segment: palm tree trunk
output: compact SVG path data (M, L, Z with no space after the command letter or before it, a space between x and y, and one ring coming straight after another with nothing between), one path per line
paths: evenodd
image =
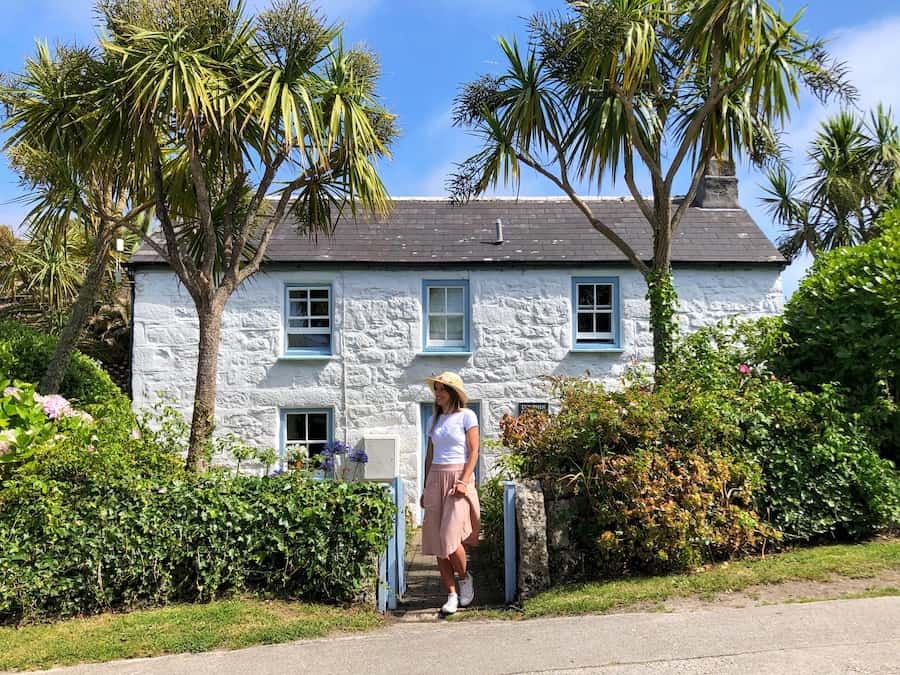
M217 364L224 304L213 301L198 307L199 329L199 340L194 402L189 444L186 466L188 470L199 473L205 471L208 466L210 457L210 444L214 423L217 382Z
M40 382L38 388L43 394L58 394L73 351L93 310L94 305L107 268L110 246L114 233L111 228L99 234L93 260L89 268L67 321L58 339L54 353Z

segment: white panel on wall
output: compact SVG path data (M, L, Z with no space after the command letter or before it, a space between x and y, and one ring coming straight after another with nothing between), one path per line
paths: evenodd
M370 480L389 480L399 474L399 438L395 436L381 435L365 435L364 440L364 447L369 460L365 466L365 479Z

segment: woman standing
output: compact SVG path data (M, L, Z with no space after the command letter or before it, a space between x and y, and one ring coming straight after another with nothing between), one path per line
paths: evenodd
M465 545L477 545L480 523L480 508L474 481L474 471L478 460L479 440L478 422L475 413L466 407L468 400L461 378L455 373L447 372L425 380L436 396L425 460L425 485L420 504L425 510L422 537L422 554L436 556L442 580L449 597L440 610L446 614L454 614L460 606L467 607L474 600L474 588L472 576L468 571Z

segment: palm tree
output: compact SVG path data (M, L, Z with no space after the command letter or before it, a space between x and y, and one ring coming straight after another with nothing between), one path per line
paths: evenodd
M656 365L664 366L671 349L677 300L671 277L672 239L712 160L732 161L744 155L761 164L778 151L776 130L788 116L802 82L823 98L835 94L852 98L853 90L844 82L842 65L832 62L819 41L809 40L795 29L799 15L788 20L764 0L581 0L568 3L568 13L533 18L530 45L523 53L515 41L499 40L507 70L499 77L487 75L463 87L456 103L455 123L472 129L482 138L482 149L461 164L448 183L454 199L466 200L500 183L519 182L523 165L548 179L577 206L591 225L614 244L647 281ZM574 186L579 180L598 185L622 169L627 186L653 233L653 258L645 261L578 196ZM649 173L653 198L646 198L635 180L635 166L641 162ZM691 169L686 195L673 200L675 178L686 168Z
M791 261L805 251L814 256L839 246L860 244L877 235L877 224L882 213L900 198L900 134L889 110L879 106L865 118L848 111L843 111L824 121L810 145L808 156L810 163L809 173L799 180L781 164L769 173L764 203L786 233L779 239L779 249Z
M394 117L380 105L374 86L380 73L374 55L361 49L344 49L338 28L329 25L301 0L275 0L269 10L247 17L242 3L234 0L103 0L97 5L104 35L84 70L98 75L98 86L69 96L61 108L72 119L93 129L87 144L82 137L65 139L67 161L86 171L92 164L116 168L132 211L117 219L111 204L97 200L92 211L138 233L135 211L151 203L159 231L143 241L169 265L196 305L199 322L198 359L188 466L199 471L206 465L215 408L217 359L223 309L231 294L261 267L275 227L290 213L308 235L331 234L342 214L356 215L359 209L384 214L389 198L375 167L395 135ZM19 120L15 131L25 140L46 132L41 119L49 106L37 105Z
M0 97L8 112L2 128L11 132L3 148L26 191L31 208L25 219L29 241L25 251L25 262L30 268L27 289L38 292L36 299L51 310L53 317L64 316L55 350L38 387L44 393L57 393L72 353L92 313L103 284L108 275L113 241L127 222L141 220L146 229L148 211L155 202L146 199L137 206L127 168L116 155L103 155L104 148L92 148L96 131L96 110L109 70L89 49L60 47L53 54L46 44L38 43L35 57L27 60L23 71L0 89Z

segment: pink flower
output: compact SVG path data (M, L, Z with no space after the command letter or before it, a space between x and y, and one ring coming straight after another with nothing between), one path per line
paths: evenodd
M746 364L740 364L739 369L740 373L746 375L751 373L751 367Z
M7 454L11 451L10 449L10 445L6 442L0 441L0 456Z
M13 386L9 386L4 389L3 394L5 396L13 397L17 400L21 400L21 390Z
M77 413L81 420L86 423L89 424L94 422L94 418L88 413L84 411L80 411Z
M44 412L50 419L57 419L61 416L71 416L71 407L68 402L64 397L57 395L48 395L38 402L41 404Z

